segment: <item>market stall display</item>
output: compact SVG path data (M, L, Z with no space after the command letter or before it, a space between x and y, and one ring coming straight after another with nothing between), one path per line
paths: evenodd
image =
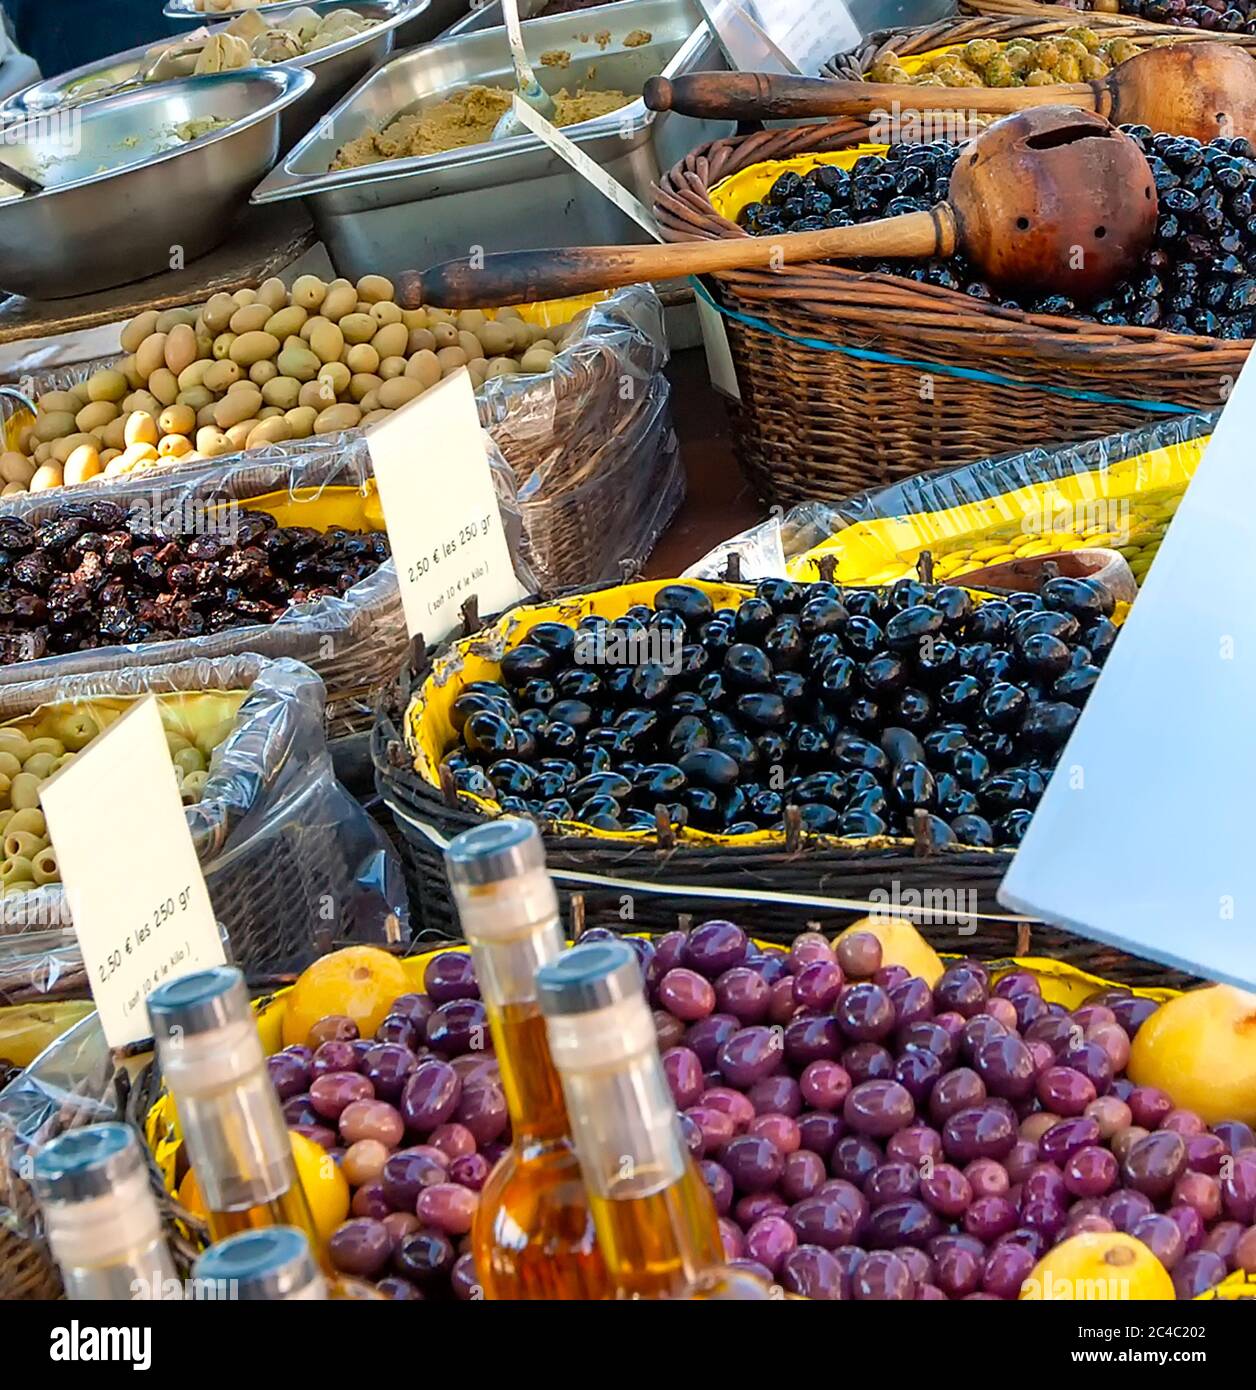
M64 116L75 125L76 137L67 141L60 120L30 116L4 124L7 162L46 185L39 195L0 197L0 249L3 253L3 289L33 297L58 298L134 281L169 267L174 247L189 261L222 242L258 180L271 168L279 152L281 115L315 82L309 70L279 65L183 78L99 98Z
M961 0L962 12L995 17L1053 17L1061 15L1094 14L1110 21L1136 22L1142 19L1169 34L1196 31L1206 34L1249 35L1256 32L1256 19L1247 0L1082 0L1076 5L1042 3L1038 0Z
M0 104L0 112L37 114L141 85L183 77L279 63L311 70L316 82L281 114L281 149L288 150L333 103L391 52L399 28L428 8L426 0L317 0L311 5L286 4L264 19L255 10L163 44L145 45L34 83Z

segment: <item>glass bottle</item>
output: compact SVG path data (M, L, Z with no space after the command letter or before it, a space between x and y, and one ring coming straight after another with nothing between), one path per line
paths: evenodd
M105 1123L67 1131L48 1143L35 1155L32 1172L33 1188L43 1210L47 1238L70 1300L161 1300L181 1297L182 1289L161 1229L161 1220L140 1142L132 1128L122 1123Z
M563 940L556 893L546 870L540 835L530 821L508 817L464 832L451 841L446 854L447 871L487 1012L511 1122L512 1143L484 1184L473 1230L476 1271L486 1299L593 1299L609 1297L610 1291L570 1133L561 1085L551 1060L535 987L536 970L562 952Z
M316 1250L321 1250L311 1212L299 1179L280 1103L266 1071L264 1053L240 970L220 965L159 986L148 997L148 1008L161 1066L176 1103L182 1136L203 1197L212 1242L258 1227L293 1226L304 1232Z
M713 1201L684 1144L659 1053L656 1034L635 953L621 941L600 941L571 949L538 971L537 984L554 1062L560 1075L601 1248L617 1295L622 1298L769 1299L770 1287L753 1274L726 1268Z
M327 1283L312 1253L309 1240L303 1232L291 1226L271 1226L234 1235L212 1246L198 1257L193 1269L194 1297L216 1300L282 1301L326 1300L330 1297Z

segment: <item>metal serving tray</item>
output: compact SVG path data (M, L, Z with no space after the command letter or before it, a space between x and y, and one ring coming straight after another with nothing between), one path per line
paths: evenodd
M395 39L398 50L427 42L443 32L457 18L466 12L469 0L431 0L430 6L423 0L411 4ZM164 16L177 22L192 24L204 24L210 21L229 20L243 13L255 13L265 20L292 6L292 0L281 0L273 4L234 9L211 14L195 9L190 0L169 0L162 11Z
M378 22L369 30L289 62L291 67L306 68L315 76L315 84L285 111L281 123L281 150L290 149L338 99L391 53L399 27L425 14L432 0L316 0L308 5L289 3L267 7L258 13L267 20L280 21L299 8L310 8L322 17L339 9L351 9ZM124 83L139 74L163 49L180 42L174 38L141 46L34 84L0 104L0 121L14 112L27 115L93 99L100 93L79 90L86 82L99 79L109 83ZM229 21L208 25L207 32L212 35L225 30Z
M419 51L395 55L366 79L278 164L253 194L256 203L304 197L338 273L355 278L369 272L389 274L468 254L473 246L489 251L644 240L646 234L531 135L439 154L328 172L336 153L346 142L472 83L513 88L513 73L503 28L445 39ZM636 0L528 22L528 47L541 83L552 92L585 82L590 69L596 70L595 86L638 93L648 76L724 67L722 56L690 0ZM570 127L563 133L647 204L654 179L696 145L731 133L732 124L648 113L639 98L611 115ZM569 51L569 66L543 66L538 61L544 52ZM652 34L649 44L624 48L622 39L636 29ZM612 40L604 50L592 38L600 30L609 30Z

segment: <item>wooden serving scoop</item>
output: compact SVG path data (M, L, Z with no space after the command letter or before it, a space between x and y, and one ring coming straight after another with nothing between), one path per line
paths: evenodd
M1102 114L1116 124L1145 124L1153 130L1187 136L1206 142L1219 136L1256 138L1256 62L1240 47L1216 42L1187 42L1147 49L1113 68L1105 77L1082 83L1016 88L954 88L798 77L765 73L700 72L673 78L653 77L646 84L642 96L647 109L715 119L748 120L834 116L895 115L895 109L962 110L995 114L1015 112L1043 105L1068 105Z
M399 304L459 308L513 305L649 281L747 268L779 269L784 264L813 260L947 257L961 250L991 281L1083 300L1096 296L1133 268L1151 241L1156 226L1157 200L1152 174L1138 145L1099 116L1060 106L1041 107L999 120L963 148L952 174L949 199L931 209L853 226L765 237L737 236L664 245L563 248L491 254L479 260L450 260L423 272L403 271L397 279Z

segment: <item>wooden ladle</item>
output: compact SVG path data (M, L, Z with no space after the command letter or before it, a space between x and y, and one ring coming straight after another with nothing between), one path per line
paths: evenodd
M897 110L960 110L996 114L1015 112L1043 105L1067 105L1099 113L1117 124L1144 124L1156 131L1188 136L1206 142L1220 136L1256 138L1256 62L1240 47L1216 42L1187 42L1145 50L1114 67L1105 77L1082 83L1016 88L955 88L797 77L764 73L699 72L674 78L653 77L646 83L642 97L648 109L713 119L752 120L822 116L881 116L892 120Z
M407 271L398 276L398 302L411 309L422 304L452 308L508 305L580 294L599 289L742 268L778 268L787 263L827 259L948 257L960 249L990 281L1084 300L1095 297L1133 268L1151 241L1156 226L1157 200L1152 174L1138 145L1099 116L1059 106L1041 107L997 121L963 148L952 173L948 200L931 209L853 226L764 237L739 236L662 245L550 249L491 254L476 260L450 260L423 272Z

